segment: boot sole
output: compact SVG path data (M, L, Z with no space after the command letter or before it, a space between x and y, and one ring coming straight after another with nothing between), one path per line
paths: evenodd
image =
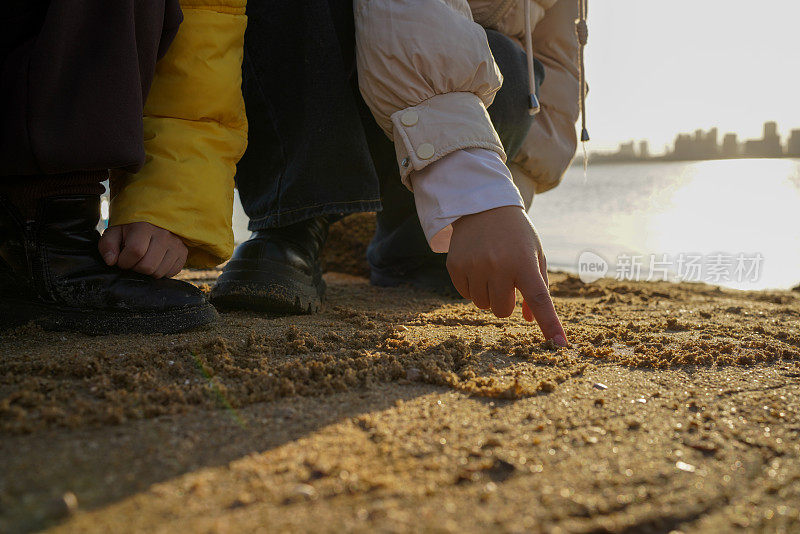
M0 304L0 328L18 326L32 322L47 330L60 331L76 331L92 335L121 334L172 334L209 324L218 319L218 314L212 305L206 304L202 306L150 313L127 313L115 311L93 310L43 304L28 301L8 300Z
M311 277L280 263L260 261L259 270L228 268L221 274L211 292L210 300L219 310L246 310L278 315L295 315L312 314L319 311L326 289L326 285L320 274Z

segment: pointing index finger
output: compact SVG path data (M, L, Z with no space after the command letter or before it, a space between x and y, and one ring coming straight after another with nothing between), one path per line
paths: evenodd
M553 340L557 345L566 346L566 335L556 312L549 291L538 269L531 269L516 281L516 287L520 290L525 302L532 313L546 339Z

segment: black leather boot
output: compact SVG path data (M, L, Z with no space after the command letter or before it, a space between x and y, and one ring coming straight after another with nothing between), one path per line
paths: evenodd
M237 247L230 261L226 264L211 293L211 302L220 309L243 309L278 314L309 314L318 311L325 291L319 259L320 252L327 237L329 224L325 216L310 219L284 227L255 231L251 238Z
M382 268L370 264L370 283L375 286L386 287L397 287L406 286L431 292L456 299L462 298L453 284L446 266L446 254L436 254L432 253L428 256L423 258L411 258L404 261L399 261L394 265Z
M212 322L217 316L212 306L207 303L201 291L190 284L172 279L157 279L105 265L97 249L99 237L96 227L99 216L99 195L73 195L41 199L38 204L35 218L26 221L5 197L0 196L0 326L11 326L33 321L48 329L81 331L92 334L123 333L172 333Z
M454 298L461 298L453 284L446 266L447 255L432 253L424 234L417 215L412 194L398 181L384 187L385 196L391 200L384 203L384 210L377 214L376 231L367 249L367 260L370 267L370 281L372 285L384 287L407 286Z

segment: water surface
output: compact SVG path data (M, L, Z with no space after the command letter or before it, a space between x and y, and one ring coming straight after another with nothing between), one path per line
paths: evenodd
M625 263L638 256L642 264L642 277L646 280L652 256L658 265L664 257L672 266L671 278L678 277L678 260L701 257L704 268L700 280L743 289L788 288L800 283L800 159L750 159L688 162L661 162L599 165L590 167L586 178L581 167L571 167L559 187L536 198L532 210L532 218L542 237L550 266L576 271L580 254L588 249L609 261L609 276L624 274L616 269L620 256ZM733 276L739 256L761 259L756 278ZM730 279L719 275L718 264L732 262Z

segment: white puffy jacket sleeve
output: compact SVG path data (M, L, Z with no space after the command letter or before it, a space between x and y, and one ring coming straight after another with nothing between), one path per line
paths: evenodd
M388 136L394 141L401 178L410 189L409 173L422 169L453 151L469 148L484 148L494 151L505 161L506 155L486 110L502 83L502 77L490 51L485 31L473 21L467 0L354 0L356 30L358 75L360 89L377 122Z

